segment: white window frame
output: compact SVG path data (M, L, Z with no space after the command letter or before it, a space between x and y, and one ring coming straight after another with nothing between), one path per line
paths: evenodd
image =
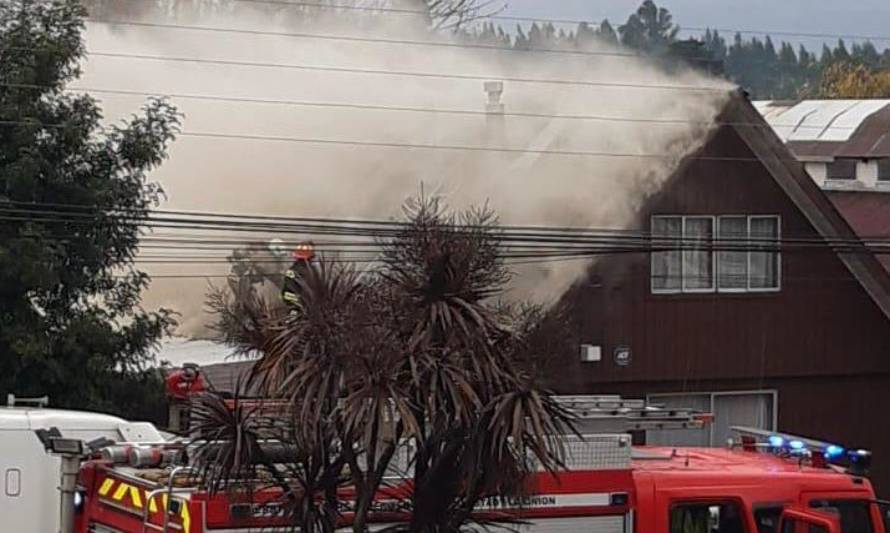
M650 290L652 294L682 294L684 281L683 278L683 264L682 249L679 250L680 258L680 285L676 288L658 288L654 287L653 280L654 262L655 258L654 253L650 252L649 280ZM653 215L650 219L650 236L654 225L654 219L676 218L680 219L680 240L682 243L685 225L684 216L670 214L672 215ZM653 241L657 239L655 236L652 236Z
M716 225L716 217L711 215L690 215L682 217L682 234L681 241L683 245L681 256L681 284L679 293L711 293L715 291L716 287L716 255L713 248L717 228ZM710 253L711 273L711 284L709 287L695 288L687 288L686 284L685 259L685 253L688 251L698 251L694 248L686 249L686 224L688 219L709 219L711 223L711 238L710 243L706 243L706 247L705 252Z
M742 294L748 292L748 288L750 284L750 251L746 251L745 265L746 269L745 278L745 287L721 288L719 284L719 279L715 278L717 292L724 293L731 293ZM719 234L720 221L725 218L745 218L745 230L746 240L750 235L750 216L741 214L717 215L717 231L715 234L715 243L719 244L720 239ZM719 277L720 273L719 262L720 264L720 250L715 250L715 258L714 262L717 267L717 272L716 276ZM743 241L741 244L745 245L748 241Z
M775 251L777 263L776 267L777 283L775 287L757 288L751 286L751 273L752 249L747 251L746 287L720 288L718 279L720 256L719 250L712 248L711 273L711 288L687 288L684 256L686 241L686 219L711 218L712 230L712 245L719 244L719 226L721 218L746 218L746 233L750 239L751 223L752 219L775 219L777 229L777 244L781 244L782 228L781 215L766 214L750 215L743 214L701 215L659 214L650 216L650 237L653 241L659 239L651 234L655 219L675 218L680 220L681 233L680 238L680 285L676 288L655 288L653 284L654 256L655 252L650 252L649 270L650 288L650 293L658 295L667 294L697 294L720 293L736 294L781 292L782 288L782 255L780 249Z
M782 287L782 257L780 249L775 251L777 264L776 269L777 282L775 287L757 288L751 287L751 263L752 251L748 250L748 273L747 292L754 293L761 293L780 292ZM781 221L781 217L777 215L752 215L748 217L748 234L750 239L751 221L755 219L775 219L777 232L776 235L777 244L781 243L782 230Z
M777 389L753 389L747 390L707 391L675 392L646 394L647 403L658 403L658 398L662 398L686 396L707 396L709 404L709 412L714 415L715 407L715 398L722 396L736 396L765 395L771 397L772 407L771 419L770 421L771 427L765 430L772 432L777 431L778 423L778 405L779 398ZM716 424L711 423L708 428L708 442L711 447L715 446L714 441L714 429ZM720 443L716 446L722 446L726 443Z

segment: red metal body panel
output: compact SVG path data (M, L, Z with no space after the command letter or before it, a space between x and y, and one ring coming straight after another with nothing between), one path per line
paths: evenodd
M655 458L635 461L629 470L563 472L555 475L542 473L529 480L528 497L519 499L492 497L480 503L479 517L502 518L506 515L529 520L623 514L633 511L636 533L668 533L671 505L690 502L713 503L736 502L745 513L744 520L750 532L757 531L752 510L759 504L785 504L806 508L813 499L852 499L869 501L875 499L872 487L867 480L830 469L802 466L798 461L756 452L724 449L688 449L677 455L670 450L649 449ZM162 524L162 497L152 508L147 496L162 487L101 462L89 462L82 469L80 483L88 493L74 533L88 533L90 524L102 524L126 533L142 533L142 514L148 505L151 524ZM218 529L244 529L284 525L274 512L279 490L263 490L242 497L198 491L174 497L184 503L180 512L171 517L171 531L186 533L208 533ZM408 515L388 506L397 501L396 496L411 489L407 484L379 495L380 510L372 516L375 522L404 521ZM261 510L266 503L273 512L265 516L233 516L232 505L249 504ZM874 533L885 533L878 510L873 507ZM343 509L343 526L351 520L350 509ZM615 506L613 496L621 494L624 500ZM340 497L348 501L349 493L347 488Z

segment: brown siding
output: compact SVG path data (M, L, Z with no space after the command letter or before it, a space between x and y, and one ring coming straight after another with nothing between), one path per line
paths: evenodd
M768 376L795 376L890 372L890 329L886 318L831 250L782 252L782 288L778 293L653 295L649 288L649 259L647 254L602 257L592 269L598 283L582 283L567 296L575 312L578 341L602 345L606 356L601 364L585 365L570 356L574 367L562 377L561 387L576 390L607 381L738 378ZM650 200L641 217L641 229L647 229L651 214L780 214L783 236L818 238L816 232L759 163L695 160L668 183L660 195ZM712 141L704 154L753 158L731 129L724 128ZM627 368L618 367L611 359L612 350L621 344L632 348L634 362Z
M882 393L890 384L890 328L885 316L833 252L823 250L782 253L782 289L776 293L746 294L652 295L649 288L649 259L647 254L604 256L591 269L591 278L573 289L565 299L574 311L576 342L603 346L603 361L583 364L575 353L567 354L552 382L555 390L564 393L619 392L638 397L657 390L685 391L708 390L709 383L728 391L780 383L779 429L808 433L815 437L844 439L875 448L880 460L890 463L890 436L878 420L869 422L856 409L885 404ZM761 164L755 161L695 160L685 165L643 209L637 227L646 231L652 214L780 214L783 237L818 238L818 234ZM740 158L755 157L731 128L722 128L711 140L700 155ZM630 346L634 358L629 366L620 368L611 357L616 346ZM890 489L890 469L879 465L881 483ZM859 394L866 385L870 391Z
M890 495L890 425L883 423L882 411L890 407L887 394L888 380L882 376L835 376L820 378L771 378L748 380L699 380L693 383L687 381L607 384L597 390L607 394L619 394L630 397L667 392L706 392L752 390L776 390L778 402L778 426L782 431L837 443L844 446L867 448L874 453L873 467L869 476L882 496Z

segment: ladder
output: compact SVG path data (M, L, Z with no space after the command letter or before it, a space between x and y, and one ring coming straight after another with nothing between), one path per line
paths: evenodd
M617 395L567 395L554 397L555 400L577 417L576 428L581 434L673 429L698 429L713 421L713 415L687 408L667 408L658 404L653 404L641 399L625 399Z

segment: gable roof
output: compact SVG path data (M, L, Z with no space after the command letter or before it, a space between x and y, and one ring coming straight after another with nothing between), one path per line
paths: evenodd
M860 238L864 240L890 237L890 193L879 191L838 191L825 191L829 198ZM890 274L890 255L878 255L877 259Z
M890 157L890 100L872 99L857 100L808 100L792 103L772 101L760 101L752 103L778 136L798 158L877 158Z
M858 235L828 197L806 172L802 163L796 160L782 140L764 118L746 97L738 93L731 98L718 120L731 123L742 139L767 169L777 183L800 210L821 236L828 240L856 240ZM838 251L837 255L886 316L890 319L890 276L874 254Z

